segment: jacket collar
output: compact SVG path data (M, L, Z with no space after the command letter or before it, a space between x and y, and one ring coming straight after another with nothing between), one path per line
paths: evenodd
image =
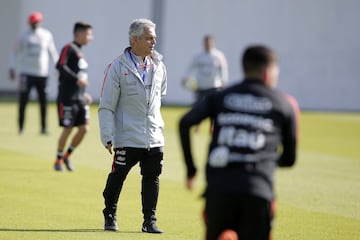
M155 63L157 64L158 63L161 61L162 61L163 57L160 53L155 50L154 50L152 54L151 53L150 57L154 62ZM131 47L127 47L124 51L125 56L127 54L128 54L129 51L131 51Z
M249 84L258 84L265 85L265 84L261 79L255 78L245 78L243 81L244 83Z

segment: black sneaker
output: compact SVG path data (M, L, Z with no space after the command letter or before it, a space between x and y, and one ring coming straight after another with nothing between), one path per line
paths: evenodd
M142 232L150 233L159 234L163 233L163 230L159 229L156 225L155 223L150 223L148 224L143 224L142 228Z
M104 218L104 230L107 231L119 231L119 230L116 220L116 216L113 214L106 214L103 210Z
M75 171L75 169L72 165L69 159L65 158L63 159L65 160L63 160L66 167L68 171Z

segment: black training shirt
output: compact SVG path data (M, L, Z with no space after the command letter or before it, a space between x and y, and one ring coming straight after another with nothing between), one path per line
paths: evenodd
M61 54L56 66L59 71L58 101L65 103L70 103L76 101L84 102L84 95L85 89L78 86L77 82L79 78L87 78L87 72L88 64L84 58L81 50L81 46L75 42L66 44L61 52Z
M198 124L204 119L209 117L214 120L213 132L206 167L206 176L207 184L205 192L205 196L224 194L248 195L260 197L269 200L273 199L273 182L274 172L277 166L292 166L296 158L297 128L297 115L299 111L295 100L287 95L266 86L262 81L255 79L245 79L244 81L221 91L207 96L190 110L180 121L180 134L184 157L186 163L188 177L194 176L196 172L190 146L190 127Z

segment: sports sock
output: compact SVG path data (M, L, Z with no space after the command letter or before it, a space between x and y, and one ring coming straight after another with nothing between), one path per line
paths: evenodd
M63 152L62 151L58 151L57 154L56 162L62 162L63 158Z
M65 153L65 158L67 158L68 159L73 151L74 151L75 147L71 145L70 145L68 149L67 150L66 155Z

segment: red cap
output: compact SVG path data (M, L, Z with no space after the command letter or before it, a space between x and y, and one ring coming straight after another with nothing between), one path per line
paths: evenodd
M39 12L34 12L30 14L28 18L28 22L31 24L37 23L42 21L43 19L43 17L41 13Z

